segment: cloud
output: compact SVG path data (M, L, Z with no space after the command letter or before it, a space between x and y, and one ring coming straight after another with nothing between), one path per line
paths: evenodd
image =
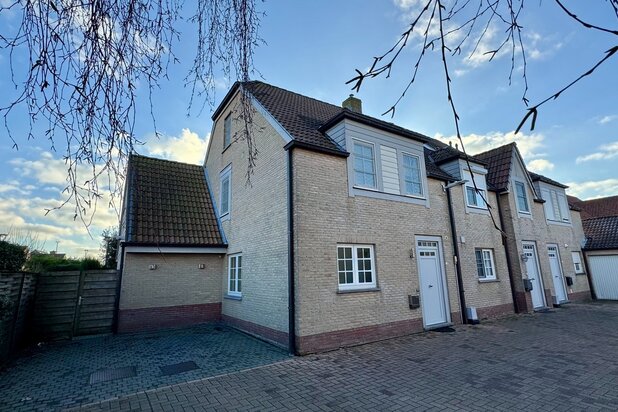
M526 161L545 155L538 151L545 146L543 143L545 136L539 133L527 134L521 132L516 135L513 131L505 133L499 132L491 132L487 134L469 134L462 137L466 151L471 154L477 154L509 143L516 142L519 150ZM456 136L445 136L437 134L433 137L445 143L452 142L457 144L458 140Z
M618 119L618 115L605 115L607 116L603 116L598 122L599 124L603 125L611 122L617 119Z
M205 138L200 138L197 133L186 128L181 131L180 136L162 136L159 138L155 137L149 138L144 147L147 153L155 156L162 157L166 159L195 164L200 164L204 161L209 135Z
M540 173L553 170L555 166L554 164L546 159L535 159L527 163L527 167L530 171Z
M583 156L579 156L575 159L577 164L589 161L599 160L603 160L612 159L618 157L618 141L616 141L608 144L602 145L598 148L599 151Z
M580 198L583 200L618 195L618 178L611 178L602 180L594 181L571 182L565 184L570 187L566 190L569 194Z

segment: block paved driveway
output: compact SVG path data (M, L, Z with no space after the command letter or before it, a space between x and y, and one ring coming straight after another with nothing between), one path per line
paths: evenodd
M162 410L166 411L223 410L381 410L618 410L618 303L569 304L547 313L517 316L509 319L473 326L460 326L452 333L431 332L308 357L296 358L266 366L208 379L169 386L87 406L85 410Z
M139 391L254 367L291 358L287 353L263 342L228 328L204 325L171 331L87 338L44 345L25 354L0 373L0 411L43 410L58 410L133 393ZM93 372L111 369L135 367L136 376L91 384L90 379ZM166 375L161 368L176 364L197 368L186 372Z

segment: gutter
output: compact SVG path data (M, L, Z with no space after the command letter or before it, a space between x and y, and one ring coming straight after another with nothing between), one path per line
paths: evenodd
M511 290L513 305L515 313L520 313L517 302L515 290L515 285L513 277L513 271L511 259L509 252L507 239L506 235L502 233L502 242L505 252L506 257L507 269L509 273L509 281ZM504 233L504 219L502 211L500 205L500 194L496 192L497 206L501 228Z
M452 205L450 188L447 188L446 191L451 232L453 243L453 248L455 259L456 274L458 283L458 290L461 310L462 322L464 324L468 324L468 319L466 310L465 293L462 277L459 255L459 249L454 214Z
M297 355L295 321L296 314L295 299L295 274L294 267L295 263L294 250L294 228L293 179L293 145L288 150L288 238L288 345L289 353L293 355Z

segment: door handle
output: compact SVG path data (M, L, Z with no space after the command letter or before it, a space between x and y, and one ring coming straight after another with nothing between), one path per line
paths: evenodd
M428 285L429 288L432 288L434 286L432 285Z

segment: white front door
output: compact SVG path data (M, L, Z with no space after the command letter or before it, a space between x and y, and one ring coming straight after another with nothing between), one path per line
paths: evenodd
M440 241L430 238L425 238L421 239L417 238L417 250L420 290L420 296L423 314L423 319L425 328L430 328L440 326L448 323L450 318L448 302L443 271L443 265Z
M558 303L564 302L568 299L561 266L560 262L559 257L558 247L554 245L548 245L548 254L555 292Z
M523 249L526 259L525 264L527 277L532 282L532 289L531 294L533 306L535 309L545 307L545 300L542 281L540 271L538 265L538 261L535 244L526 242L523 245Z

